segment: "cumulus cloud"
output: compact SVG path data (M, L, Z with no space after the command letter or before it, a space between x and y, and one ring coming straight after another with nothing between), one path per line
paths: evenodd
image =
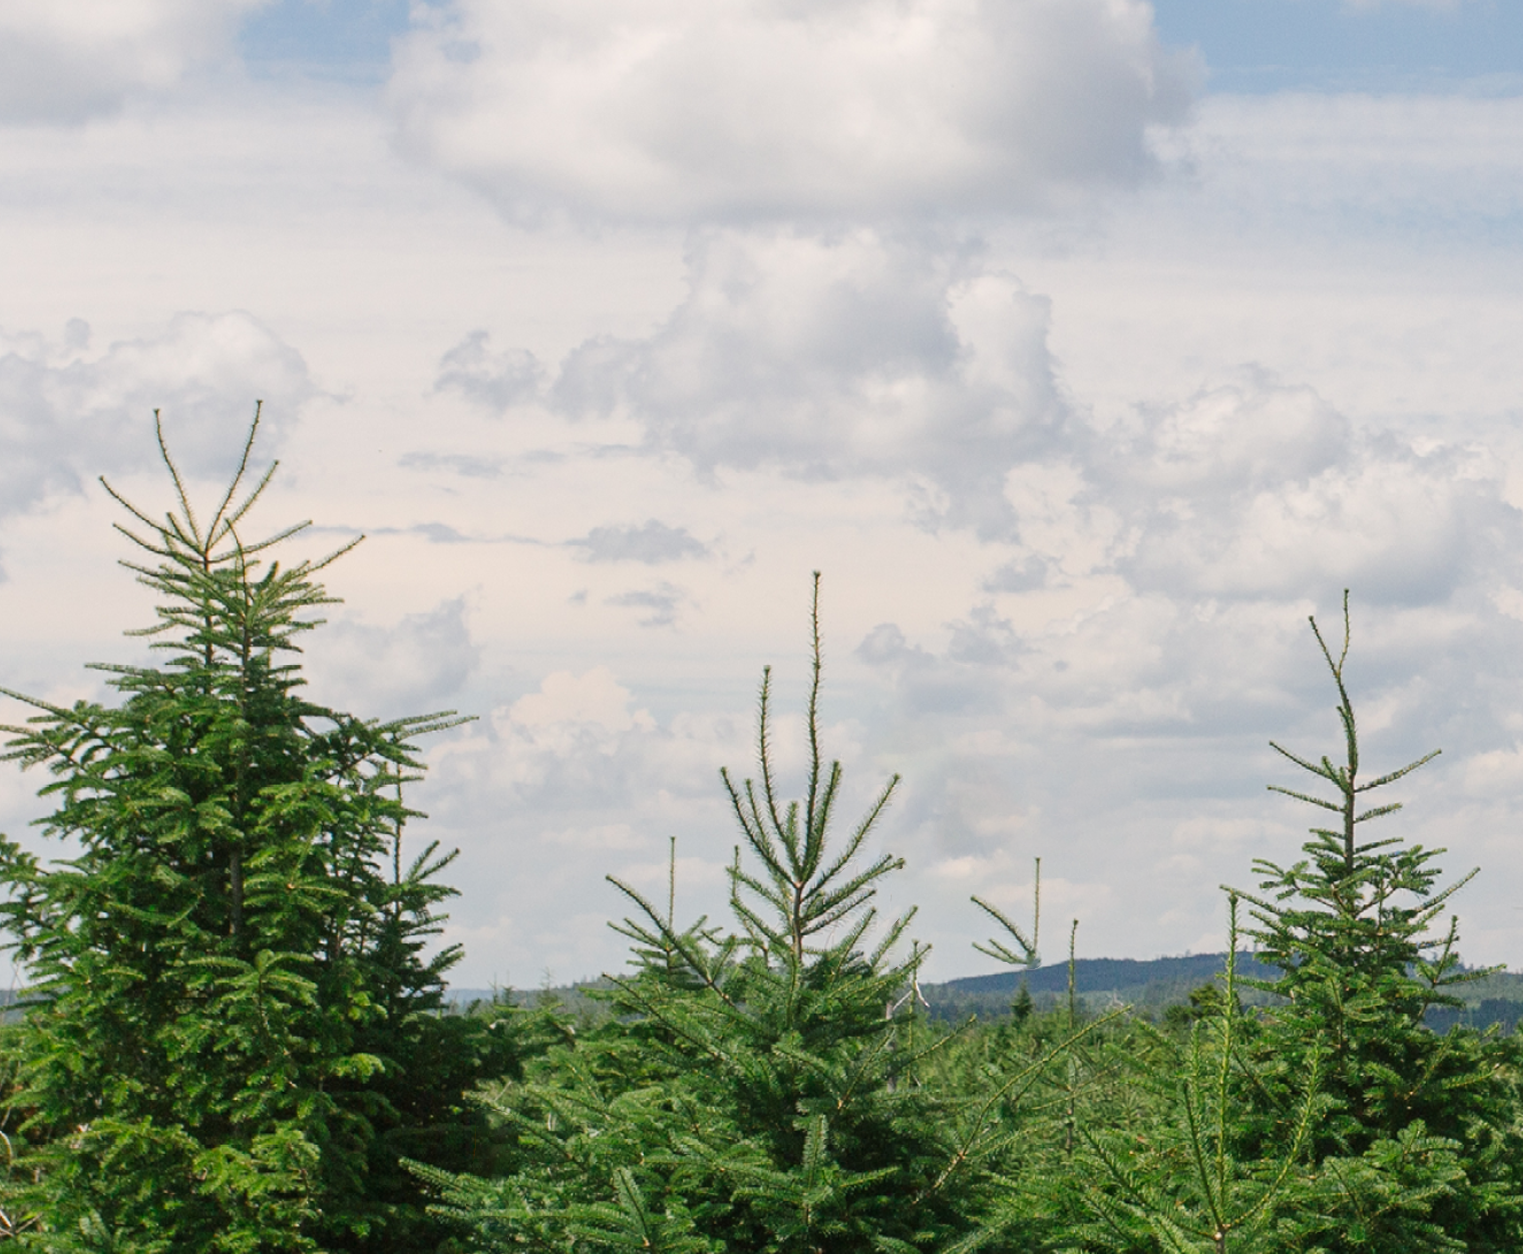
M1065 587L1104 573L1119 578L1130 592L1177 597L1324 598L1352 584L1368 599L1407 604L1435 603L1518 550L1520 514L1505 502L1503 466L1487 453L1456 443L1423 444L1354 424L1313 390L1252 367L1223 374L1178 402L1136 407L1128 420L1101 426L1067 398L1048 347L1049 302L975 257L866 228L832 234L747 230L703 231L690 246L687 298L647 337L590 339L571 352L533 400L563 416L632 422L648 453L678 455L710 479L726 471L770 471L805 480L888 479L903 488L909 515L927 528L962 527L1004 548L982 584L995 597ZM640 529L599 528L572 544L593 560L658 562L702 553L699 541L652 519ZM677 603L669 588L627 592L620 604L649 608L648 624L668 624Z
M982 548L990 562L979 599L948 617L934 650L888 622L864 636L855 655L894 684L903 723L944 724L930 739L953 744L956 726L999 714L1014 736L1228 733L1245 719L1277 719L1293 672L1286 669L1287 638L1311 607L1330 612L1347 586L1361 605L1381 604L1404 618L1385 666L1433 672L1435 650L1459 649L1457 638L1517 599L1523 514L1507 500L1505 466L1481 449L1356 427L1309 389L1244 369L1175 404L1142 411L1134 429L1073 430L1059 454L1014 462L1003 476L1014 528ZM1444 676L1468 691L1474 676ZM1013 752L1002 738L995 753Z
M874 475L917 478L928 487L927 508L933 517L997 528L1006 520L1001 477L1017 461L1041 456L1058 445L1066 415L1046 347L1048 303L1005 274L988 273L931 250L864 230L828 237L783 233L722 232L701 238L692 249L689 297L652 336L642 340L593 339L569 354L549 392L550 403L570 416L628 416L642 424L651 448L680 454L702 469L770 467L813 479Z
M610 669L601 665L581 675L558 671L544 678L538 691L524 696L493 718L498 730L520 736L537 745L557 745L566 749L591 737L605 753L611 746L613 737L637 727L648 729L655 725L646 711L629 711L630 691L619 684Z
M180 313L157 335L118 342L95 354L89 350L89 328L76 319L57 343L35 333L0 336L0 514L23 510L56 489L74 489L99 472L125 472L147 464L157 456L152 437L153 409L161 409L172 452L187 474L221 477L234 465L257 398L265 401L262 451L273 451L314 387L303 358L254 318L244 313L213 315Z
M167 88L178 82L191 67L225 52L239 16L267 0L68 0L8 0L0 9L0 121L73 122L117 107L133 90Z
M1416 445L1391 433L1357 432L1309 388L1285 385L1254 371L1206 389L1183 403L1152 414L1143 438L1120 445L1096 477L1119 500L1131 499L1135 542L1120 564L1138 587L1187 596L1328 597L1344 586L1355 586L1366 600L1411 603L1440 603L1478 574L1510 568L1523 530L1523 514L1506 502L1502 464L1480 450L1452 444Z
M1149 169L1148 128L1182 119L1196 72L1193 61L1160 47L1144 0L831 0L806 4L791 0L639 0L614 12L597 0L531 0L506 6L486 0L451 0L422 11L422 22L397 45L389 96L407 149L481 187L511 217L532 220L550 209L623 220L755 219L1024 209L1061 202L1076 187L1137 179Z

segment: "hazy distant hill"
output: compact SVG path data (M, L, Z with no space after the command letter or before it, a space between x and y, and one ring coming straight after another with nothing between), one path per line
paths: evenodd
M1208 982L1225 969L1225 954L1201 954L1146 960L1118 959L1078 959L1074 964L1075 991L1086 1008L1098 1009L1108 1005L1126 1004L1151 1011L1187 1001L1191 991ZM1038 1008L1044 1008L1066 998L1069 974L1067 962L1021 971L1015 970L925 985L921 988L936 1017L959 1020L975 1013L981 1018L1006 1013L1020 986L1024 983ZM1269 980L1276 978L1277 969L1262 965L1249 953L1238 957L1239 976ZM1244 1001L1265 1001L1265 996L1244 988Z
M1168 1006L1186 1003L1190 993L1225 970L1225 953L1147 959L1078 959L1074 965L1076 993L1086 1010L1100 1010L1113 1005L1129 1005L1142 1012L1157 1014ZM1067 996L1068 963L1050 964L1030 971L1009 971L921 986L934 1017L957 1022L973 1014L985 1020L1005 1015L1023 982L1040 1010L1060 1004ZM1510 1032L1523 1016L1523 975L1503 972L1457 989L1467 1005L1461 1010L1442 1008L1429 1012L1428 1023L1441 1032L1459 1021L1478 1028L1496 1024ZM541 998L552 998L574 1012L596 1012L598 1005L584 991L602 981L590 981L569 987L505 992L515 1004L531 1004ZM1238 976L1273 981L1278 970L1260 963L1251 953L1238 956ZM450 989L450 998L458 1005L493 999L493 989ZM1268 1003L1271 995L1244 987L1242 1000L1249 1005Z
M1075 989L1086 1009L1095 1010L1121 1003L1152 1013L1187 1002L1190 992L1225 971L1225 952L1144 960L1116 959L1078 959L1074 964ZM1067 996L1068 963L1043 966L1029 972L1011 971L926 985L921 989L936 1017L957 1021L974 1014L984 1018L1005 1014L1023 981L1038 1008L1051 1007ZM1497 1025L1510 1032L1523 1016L1523 975L1503 972L1460 987L1456 992L1466 1003L1463 1009L1438 1008L1429 1013L1428 1023L1440 1032L1459 1022L1478 1027ZM1239 953L1237 965L1239 977L1271 981L1278 977L1277 969L1260 963L1253 954ZM1249 1005L1269 1002L1270 994L1244 987L1242 1000Z
M1089 994L1180 984L1195 988L1225 969L1225 954L1201 954L1146 960L1118 959L1077 959L1073 965L1077 992ZM1068 991L1068 963L1043 966L1028 972L1012 970L989 975L960 978L934 986L949 995L998 994L1011 997L1023 982L1032 993ZM1277 969L1260 964L1252 954L1242 953L1238 957L1238 975L1273 980Z

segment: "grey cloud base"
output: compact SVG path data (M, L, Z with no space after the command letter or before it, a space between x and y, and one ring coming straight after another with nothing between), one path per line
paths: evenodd
M0 9L0 122L43 123L78 123L118 108L135 95L174 88L191 71L226 56L238 17L258 5L261 0L135 0L129 5L110 0L84 0L80 3L55 4L34 0L15 0Z
M28 509L54 490L75 491L101 473L121 473L151 466L156 453L150 438L153 409L161 410L179 460L189 474L225 473L251 418L256 398L269 402L264 446L274 450L315 388L300 355L249 314L231 312L213 315L184 312L143 338L121 341L92 352L88 324L72 320L58 341L36 334L0 335L0 410L3 414L6 455L0 462L0 515Z

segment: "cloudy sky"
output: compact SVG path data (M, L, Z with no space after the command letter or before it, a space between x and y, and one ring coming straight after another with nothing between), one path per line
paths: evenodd
M563 983L622 963L610 873L657 892L676 836L679 914L723 913L723 872L736 838L717 770L750 771L755 689L764 663L776 666L780 755L797 783L811 570L823 570L827 749L845 762L852 805L904 775L879 843L908 860L885 904L916 905L934 979L985 971L970 892L1022 911L1040 855L1047 958L1077 917L1081 955L1148 956L1222 948L1223 881L1251 888L1253 858L1293 859L1309 816L1264 785L1299 783L1266 742L1334 754L1338 730L1307 614L1335 627L1342 588L1353 590L1352 687L1375 770L1440 746L1386 833L1445 847L1450 871L1483 870L1459 900L1467 959L1523 965L1523 6L1504 0L834 0L3 0L0 15L0 684L58 701L102 693L85 662L136 660L150 607L124 571L100 472L145 505L168 504L150 440L155 406L201 491L212 494L258 396L266 403L261 450L283 462L266 521L314 520L308 552L367 535L329 580L343 601L307 651L313 697L377 717L457 707L478 721L432 742L416 837L461 847L450 936L467 947L459 985ZM0 773L0 822L22 834L42 778Z

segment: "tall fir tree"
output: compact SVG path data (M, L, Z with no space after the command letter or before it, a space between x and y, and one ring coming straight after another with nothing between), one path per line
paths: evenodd
M1374 804L1367 798L1437 757L1437 750L1395 770L1367 778L1345 674L1350 642L1348 594L1344 593L1342 645L1336 656L1313 618L1310 625L1337 692L1343 760L1306 758L1274 744L1279 754L1332 789L1332 797L1270 785L1275 790L1336 817L1335 825L1313 828L1302 859L1288 866L1256 859L1260 891L1241 895L1250 905L1260 960L1281 969L1275 982L1248 981L1284 1000L1269 1012L1257 1037L1251 1076L1260 1099L1256 1118L1247 1118L1238 1144L1244 1153L1272 1153L1298 1108L1294 1095L1312 1069L1318 1073L1326 1110L1309 1141L1317 1189L1305 1202L1295 1247L1388 1254L1447 1249L1486 1252L1523 1249L1523 1141L1518 1124L1518 1071L1515 1044L1459 1028L1438 1036L1423 1023L1429 1007L1459 1005L1454 988L1490 973L1461 967L1456 920L1442 921L1451 896L1476 873L1440 889L1436 860L1444 851L1391 839L1361 839L1364 824L1399 811L1400 803Z
M339 554L282 567L271 552L306 523L251 541L245 527L276 466L249 485L258 407L235 476L204 525L157 428L177 507L157 520L105 486L132 519L119 527L144 556L126 564L159 599L151 647L167 656L161 666L104 666L120 703L80 702L68 708L10 693L39 712L11 735L8 758L53 773L43 793L57 802L42 831L73 846L71 858L46 864L8 839L0 847L0 924L30 977L21 1023L5 1032L29 1154L12 1207L31 1213L25 1242L52 1251L215 1253L431 1249L440 1237L397 1159L404 1153L468 1167L480 1143L480 1117L461 1109L461 1093L483 1075L507 1067L508 1038L479 1021L441 1015L444 974L460 956L456 946L428 954L450 890L436 878L451 859L431 843L405 857L403 786L421 773L413 741L458 722L451 713L377 723L304 701L297 643L331 599L315 578Z
M1031 1128L1051 1122L1024 1109L1025 1100L1065 1059L1075 1040L1114 1023L1116 1016L1068 1027L1056 1041L1029 1039L1030 1050L957 1050L967 1032L947 1032L922 1018L918 976L926 951L915 943L901 949L912 914L879 925L873 899L902 859L870 852L869 840L899 780L891 778L843 840L832 833L844 775L839 762L825 763L820 728L822 660L817 573L811 617L812 675L804 721L808 752L803 798L783 802L774 759L771 671L762 673L755 779L722 778L742 838L730 870L730 930L701 919L679 928L671 886L665 908L615 880L637 909L617 930L632 941L632 973L611 978L610 1017L593 1031L576 1033L529 1065L524 1081L498 1085L485 1099L506 1133L501 1172L492 1178L418 1167L465 1230L470 1249L486 1252L701 1254L909 1254L929 1250L1057 1249L1064 1234L1046 1196L1011 1201L1012 1186L1031 1172ZM1027 966L1035 946L1000 910L983 905L1007 934L984 949Z
M772 756L771 670L763 673L758 730L758 779L724 781L743 839L730 872L733 931L700 920L685 929L664 909L622 884L637 912L619 928L632 942L633 973L615 978L609 998L616 1015L595 1032L580 1034L535 1063L525 1083L503 1085L489 1102L515 1141L500 1177L488 1179L424 1170L479 1250L730 1252L925 1250L970 1229L964 1174L956 1171L958 1122L920 1082L923 1060L943 1039L915 1021L915 979L923 954L917 946L892 956L910 920L893 920L874 938L873 897L901 859L868 853L868 841L898 781L891 778L844 841L831 839L843 779L839 762L825 766L819 728L821 662L816 575L812 679L806 717L809 758L803 799L783 804Z

